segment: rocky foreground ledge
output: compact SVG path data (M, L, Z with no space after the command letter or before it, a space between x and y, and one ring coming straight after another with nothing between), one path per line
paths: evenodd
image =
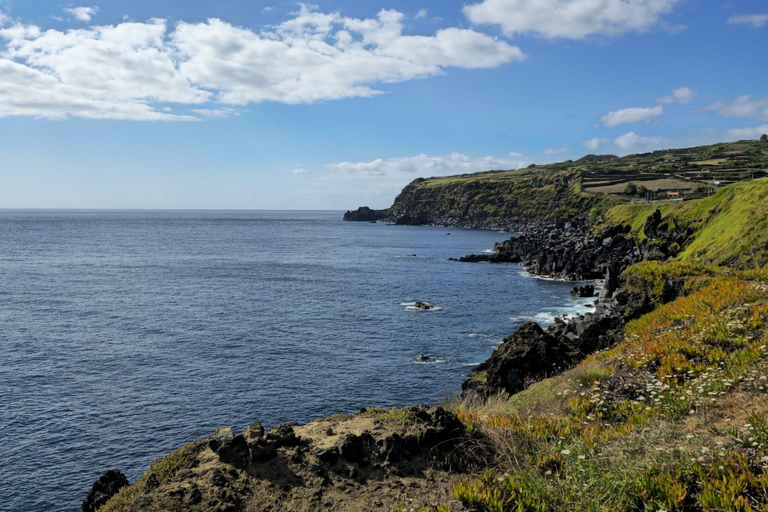
M265 430L259 422L236 435L230 428L221 428L207 439L193 442L152 465L149 471L131 487L125 487L124 477L112 471L106 474L97 482L83 506L83 511L214 511L218 512L335 510L340 511L375 511L450 501L451 484L464 469L469 459L466 449L469 438L462 423L456 416L442 408L417 405L398 410L364 409L354 415L336 415L319 419L305 425L283 424ZM118 494L103 508L105 493L110 490ZM124 484L109 485L111 478Z

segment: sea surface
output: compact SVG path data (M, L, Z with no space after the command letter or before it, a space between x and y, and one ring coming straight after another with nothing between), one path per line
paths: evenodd
M446 258L485 251L509 235L493 231L341 222L341 212L115 211L0 211L0 511L76 511L93 483L106 469L121 469L133 482L154 459L225 424L240 430L257 419L268 425L289 421L306 421L335 412L352 412L364 406L399 406L420 402L435 403L458 393L464 377L522 322L532 319L548 324L556 314L586 311L585 300L568 296L573 284L533 278L517 265L466 264L450 262ZM424 300L438 307L433 311L416 311L409 304ZM424 365L413 361L422 353L432 360Z

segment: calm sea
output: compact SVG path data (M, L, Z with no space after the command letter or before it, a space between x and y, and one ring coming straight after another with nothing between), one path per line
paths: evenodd
M569 297L570 284L531 278L517 265L464 264L448 262L446 258L487 250L507 235L491 231L341 222L341 212L187 212L0 211L0 509L10 511L76 511L93 481L106 469L120 468L133 482L152 460L225 424L241 429L256 419L268 425L288 421L305 421L334 412L351 412L363 406L398 406L418 402L434 402L457 393L471 366L487 358L497 344L526 319L550 320L557 313L576 311L585 301ZM428 312L410 310L407 304L419 300L435 304L439 309ZM413 362L422 353L433 358L427 365Z

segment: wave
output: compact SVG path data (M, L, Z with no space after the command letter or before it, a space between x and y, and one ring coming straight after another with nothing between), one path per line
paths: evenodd
M412 360L411 363L414 364L424 365L441 364L448 364L452 363L452 361L447 359L430 359L426 361L422 361Z
M471 338L487 338L492 337L492 335L483 333L467 332L463 332L465 333L461 333L464 337Z

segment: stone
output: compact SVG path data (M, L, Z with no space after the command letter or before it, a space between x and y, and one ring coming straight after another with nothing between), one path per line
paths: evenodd
M297 423L287 423L274 426L266 432L266 439L273 441L279 446L295 446L300 444L300 439L295 435L294 427L298 425Z
M82 504L81 509L84 512L95 512L100 508L123 488L130 485L126 476L118 470L109 470L102 475L93 485L91 490Z

